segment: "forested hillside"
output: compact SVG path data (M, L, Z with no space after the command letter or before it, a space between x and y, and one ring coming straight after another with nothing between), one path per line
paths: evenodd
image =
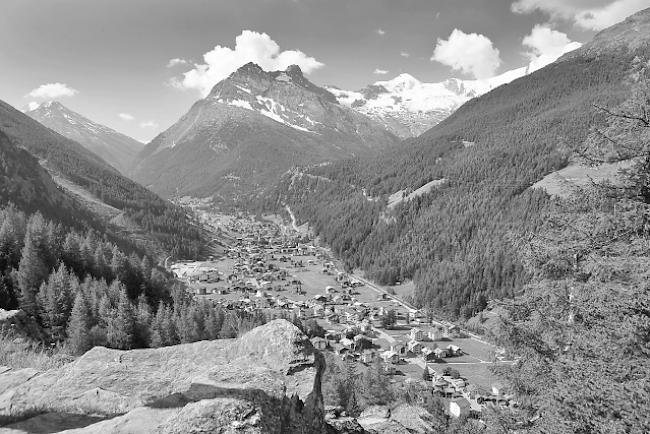
M88 193L110 207L117 209L122 215L118 225L114 220L103 223L108 227L115 226L118 231L134 231L144 235L143 247L172 255L176 257L196 257L200 252L201 232L187 211L170 203L134 182L124 177L100 158L77 143L62 136L47 128L0 100L0 130L6 142L18 148L23 148L35 157L53 175L62 177L84 192ZM6 198L16 203L20 201L20 194ZM81 206L79 213L85 212Z
M589 136L590 130L604 122L604 113L593 105L613 108L628 97L636 74L650 56L647 43L628 45L624 26L613 29L617 34L605 39L619 41L613 45L588 44L578 52L526 77L522 78L467 103L449 118L400 150L373 160L353 160L305 169L303 174L287 174L266 206L277 209L288 203L301 222L308 222L345 260L350 268L361 267L370 277L386 283L412 278L416 284L415 303L427 305L452 317L468 317L485 307L486 299L513 297L531 278L512 243L523 233L536 233L546 220L554 202L546 193L528 188L548 173L564 167ZM437 178L445 181L429 193L401 203L392 210L386 208L387 196L401 190L407 193ZM648 19L642 12L637 19Z

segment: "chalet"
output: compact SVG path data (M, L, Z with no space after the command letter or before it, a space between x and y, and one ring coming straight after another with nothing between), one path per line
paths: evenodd
M422 343L418 342L414 340L410 340L407 344L408 351L416 355L419 355L422 351L423 347Z
M372 363L375 359L376 354L375 351L371 350L364 350L361 355L361 362L367 364L368 364Z
M422 341L424 338L424 333L422 329L418 328L412 328L410 331L410 339L413 341Z
M453 379L453 378L449 380L450 384L458 391L459 391L463 390L466 386L467 384L464 379L460 378Z
M433 349L427 347L423 347L421 353L422 357L425 362L435 360L436 358L435 354Z
M434 350L434 354L436 358L440 359L448 357L448 354L446 349L439 348L435 348Z
M399 356L396 352L392 351L386 351L380 354L380 356L384 362L384 363L389 364L397 364L399 361Z
M390 348L391 350L392 351L399 355L404 355L406 352L406 347L404 344L397 342L396 342L392 344Z
M315 349L320 350L325 350L328 346L328 341L325 339L320 337L316 337L311 339L311 342Z
M389 375L394 375L396 372L396 367L391 363L386 363L382 365L382 370L384 374Z
M435 327L428 331L428 336L429 340L434 341L438 341L443 339L446 337L446 333L444 328L440 327Z
M451 356L461 356L463 353L460 347L459 347L455 345L448 345L447 348L447 353Z
M460 398L452 401L449 404L449 413L453 418L458 418L470 415L471 408L471 404L468 400L464 398Z
M342 338L339 343L344 347L345 347L349 349L355 348L354 347L355 342L351 339L346 338Z

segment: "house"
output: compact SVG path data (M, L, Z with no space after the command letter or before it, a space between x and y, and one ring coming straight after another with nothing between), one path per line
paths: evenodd
M423 345L419 342L413 340L408 342L407 347L410 352L416 355L419 355L422 351Z
M353 340L346 338L342 338L339 343L345 347L346 348L350 349L354 348L354 346L355 342Z
M457 391L460 391L466 387L466 383L464 379L460 378L456 378L458 379L450 379L449 382Z
M361 362L367 364L368 364L372 363L375 359L376 354L375 351L369 350L364 350L361 355Z
M396 352L392 351L386 351L380 354L380 356L384 362L384 363L389 364L397 364L399 361L399 356Z
M410 331L410 339L413 341L422 341L424 338L424 333L422 329L418 328L412 328Z
M393 343L390 348L391 350L399 355L404 355L406 352L406 347L404 344L397 342L395 343Z
M434 341L438 341L444 339L446 336L445 329L441 327L436 327L428 331L428 336L429 340Z
M422 357L425 362L434 360L436 357L433 349L427 347L423 347L421 353Z
M382 367L382 371L387 375L394 375L396 372L396 367L391 363L384 363Z
M440 348L436 348L435 350L434 348L434 353L435 357L439 359L448 357L448 355L447 350Z
M447 348L447 353L451 356L461 356L463 353L460 347L459 347L455 345L448 345Z
M315 337L311 339L311 342L315 349L320 350L325 350L328 346L328 342L326 339L319 337Z
M452 417L457 418L464 416L469 416L471 408L471 404L468 400L464 398L453 400L449 403L449 413Z

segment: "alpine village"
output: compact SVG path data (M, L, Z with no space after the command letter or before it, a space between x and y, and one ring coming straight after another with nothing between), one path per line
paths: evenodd
M2 0L0 26L0 110L0 433L293 433L363 434L650 433L650 0L561 1L281 0L212 1Z

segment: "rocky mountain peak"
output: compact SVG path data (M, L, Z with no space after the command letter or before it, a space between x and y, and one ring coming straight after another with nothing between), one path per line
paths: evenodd
M303 73L300 67L299 66L294 64L286 68L285 73L290 77L299 80L304 78Z
M49 101L41 104L34 109L26 112L28 116L65 137L75 141L99 156L115 168L123 173L127 173L138 152L144 147L141 143L104 125L95 122L68 108L58 101Z

